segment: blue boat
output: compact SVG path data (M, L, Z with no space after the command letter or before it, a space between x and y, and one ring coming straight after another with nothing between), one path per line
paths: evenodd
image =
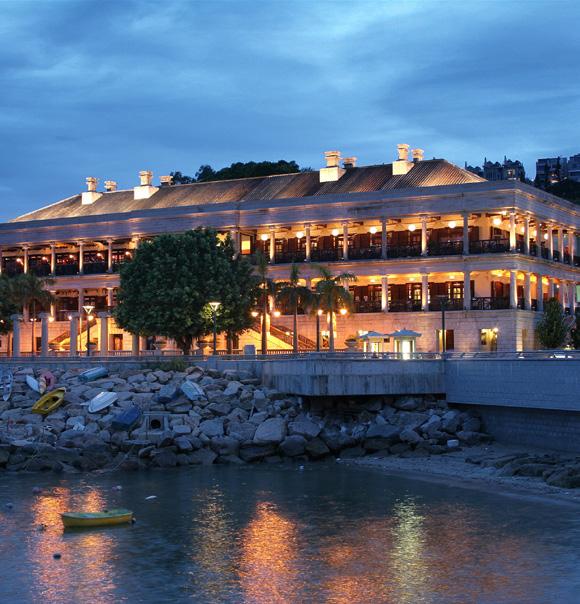
M185 380L181 385L181 391L189 400L193 402L206 399L205 393L201 387L196 383L188 380Z
M103 366L93 368L89 369L79 374L79 378L81 382L88 382L93 381L97 379L103 378L108 376L108 369Z
M143 415L141 410L137 405L133 405L115 417L111 424L112 431L129 431L139 422Z

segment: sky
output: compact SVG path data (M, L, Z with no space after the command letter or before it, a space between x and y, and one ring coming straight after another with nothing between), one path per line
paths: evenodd
M345 156L358 156L360 165L387 163L396 158L396 145L403 142L425 150L425 158L442 157L458 164L481 164L484 158L502 160L504 155L524 162L528 176L534 178L536 158L580 153L580 0L380 0L211 0L0 0L0 220L4 221L85 190L85 177L118 181L120 189L137 186L139 170L152 170L157 183L159 176L177 170L192 176L202 163L218 168L236 161L294 159L302 166L322 167L324 150L337 149Z

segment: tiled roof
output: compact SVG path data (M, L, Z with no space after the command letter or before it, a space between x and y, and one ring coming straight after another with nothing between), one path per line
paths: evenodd
M160 187L158 191L148 199L135 200L132 189L105 193L91 205L81 205L81 195L77 195L16 218L12 222L65 218L130 212L140 210L229 202L255 201L343 194L431 186L462 184L480 182L485 180L444 160L428 160L416 163L405 176L392 176L392 164L351 168L336 182L319 183L319 172L308 172L233 180Z

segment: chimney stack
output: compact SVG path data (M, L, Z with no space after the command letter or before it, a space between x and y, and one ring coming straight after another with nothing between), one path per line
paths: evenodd
M97 192L97 186L98 180L94 177L87 177L86 179L87 191L81 193L81 205L89 205L93 203L103 195Z
M409 162L409 149L411 147L407 144L398 144L397 147L398 155L398 159L392 163L392 171L393 175L403 175L408 173L413 166L413 162Z
M356 167L357 157L352 157L344 158L343 161L343 166L345 169L354 168Z
M328 151L324 153L326 165L326 167L320 169L319 173L320 183L337 181L344 174L345 170L340 167L341 154L340 151Z
M160 182L162 187L166 186L170 186L174 183L172 183L172 178L174 178L170 175L162 175L164 176L160 176Z
M153 186L152 183L153 173L147 170L139 171L140 185L134 188L134 200L148 199L158 191L158 187Z
M112 180L109 180L105 181L105 190L108 192L113 192L117 190L117 182Z
M423 161L424 154L424 150L419 148L416 148L412 150L413 163L417 163Z

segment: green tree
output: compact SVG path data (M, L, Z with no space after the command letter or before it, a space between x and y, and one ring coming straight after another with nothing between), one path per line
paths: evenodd
M575 350L580 350L580 308L576 308L575 321L574 326L571 332L572 344Z
M19 306L13 301L11 293L11 278L1 274L0 279L0 334L6 334L12 332L12 321L11 316L18 313L20 310Z
M565 343L570 331L569 327L569 323L566 319L560 302L555 298L551 298L545 303L543 315L536 327L536 333L540 343L543 348L552 349L561 348Z
M222 302L222 306L218 315L218 325L221 331L223 326L231 332L237 328L230 316L231 288L234 281L232 264L233 260L231 242L221 242L214 230L201 228L181 234L164 234L140 245L133 260L121 267L118 305L114 312L118 325L129 332L143 336L153 336L160 335L174 339L185 355L189 352L194 339L198 339L212 332L213 326L211 313L208 308L208 303L214 300Z
M334 275L327 267L319 266L318 268L320 279L316 285L316 290L320 295L320 307L329 314L330 321L329 336L329 351L334 352L334 317L341 307L351 311L354 303L350 293L343 283L356 282L356 275L347 272Z
M259 286L259 293L258 300L261 310L262 317L261 332L261 354L267 354L267 324L266 320L268 313L268 306L269 296L276 296L276 285L273 280L269 277L269 266L268 261L263 253L258 251L256 255L256 274L258 278Z
M284 282L278 283L277 300L280 304L287 306L293 313L293 351L298 353L298 321L297 319L299 307L306 308L310 305L312 298L312 291L307 287L300 284L300 269L298 265L293 263L290 271L289 280Z

